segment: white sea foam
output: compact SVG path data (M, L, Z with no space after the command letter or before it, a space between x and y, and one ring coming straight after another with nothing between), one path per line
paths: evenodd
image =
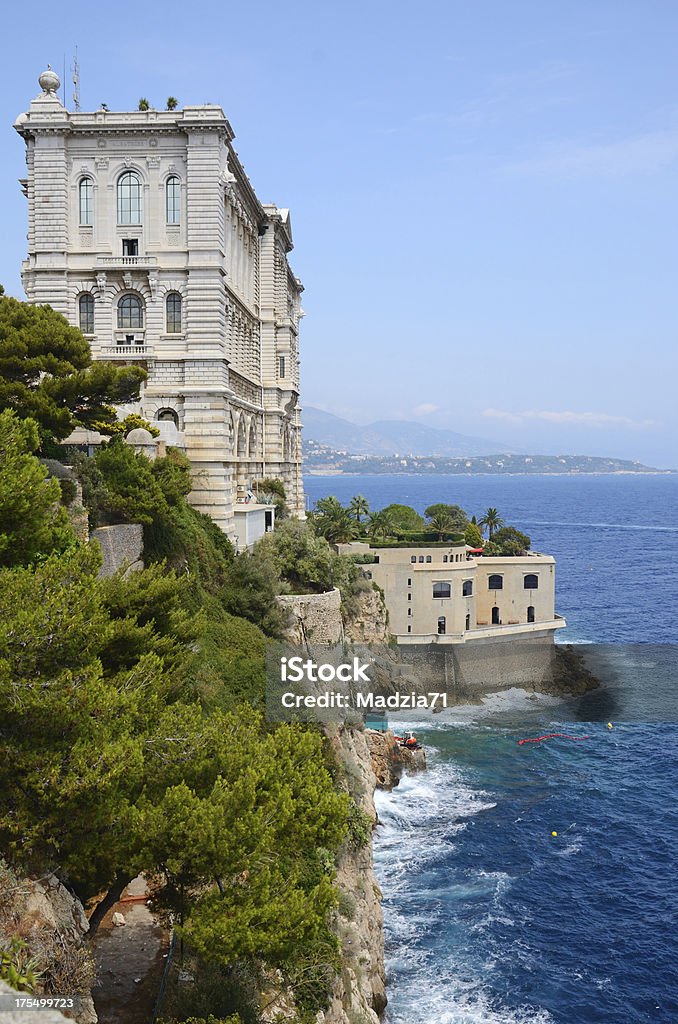
M385 1021L396 1024L552 1024L551 1014L538 1007L507 1008L492 1000L483 981L496 965L489 956L484 963L473 964L467 948L457 950L452 942L443 956L426 947L421 938L436 935L450 926L449 908L457 896L462 903L470 896L490 907L472 928L466 927L466 940L497 923L512 928L514 921L504 908L506 894L512 883L511 875L502 871L477 871L450 878L435 870L454 850L455 840L474 817L496 806L491 793L473 787L459 766L439 758L437 750L428 749L430 769L425 773L405 776L395 790L375 794L380 821L375 847L375 864L384 896L390 1002Z

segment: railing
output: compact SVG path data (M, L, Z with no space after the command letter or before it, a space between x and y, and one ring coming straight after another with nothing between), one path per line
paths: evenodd
M157 263L157 257L153 256L130 256L123 255L119 256L97 256L97 263L102 266L137 266L141 267L148 266L155 266Z
M146 358L152 355L152 347L145 345L110 345L100 347L101 354L111 358Z

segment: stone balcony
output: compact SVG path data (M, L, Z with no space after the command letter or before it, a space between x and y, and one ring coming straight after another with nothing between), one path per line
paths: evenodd
M96 355L109 361L117 359L129 360L132 359L145 359L153 357L153 347L145 344L118 344L114 345L103 345L97 350Z
M134 256L116 255L118 256L97 256L97 265L103 267L139 267L144 268L155 267L157 264L157 257L148 255Z

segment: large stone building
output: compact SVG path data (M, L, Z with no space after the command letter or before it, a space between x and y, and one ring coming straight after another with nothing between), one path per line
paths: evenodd
M28 175L22 183L28 202L28 257L23 264L22 280L30 303L47 303L84 331L96 359L141 363L149 376L136 410L159 427L163 439L184 449L193 466L192 504L210 515L226 533L236 536L235 521L251 514L263 522L262 510L251 503L255 483L264 476L283 480L292 512L303 516L298 337L301 285L287 263L292 244L289 211L260 203L233 148L233 130L219 105L188 106L181 109L114 112L104 107L93 112L68 111L58 97L59 79L50 69L39 77L42 92L14 124L26 143ZM248 539L259 532L244 525L239 532Z
M389 627L399 644L468 644L521 640L553 642L556 631L566 626L566 621L555 612L555 562L554 557L531 552L519 557L480 557L465 545L430 544L407 547L353 543L339 546L343 552L372 556L375 561L364 566L365 574L382 588L389 615Z

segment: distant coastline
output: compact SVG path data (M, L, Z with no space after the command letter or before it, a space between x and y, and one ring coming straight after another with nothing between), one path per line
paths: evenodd
M356 454L331 448L323 444L310 440L304 442L304 472L309 475L397 475L401 476L444 475L475 476L479 475L548 476L644 475L665 475L677 473L675 469L664 469L648 466L636 461L606 457L573 455L529 455L510 453L461 457L397 455L376 455Z

